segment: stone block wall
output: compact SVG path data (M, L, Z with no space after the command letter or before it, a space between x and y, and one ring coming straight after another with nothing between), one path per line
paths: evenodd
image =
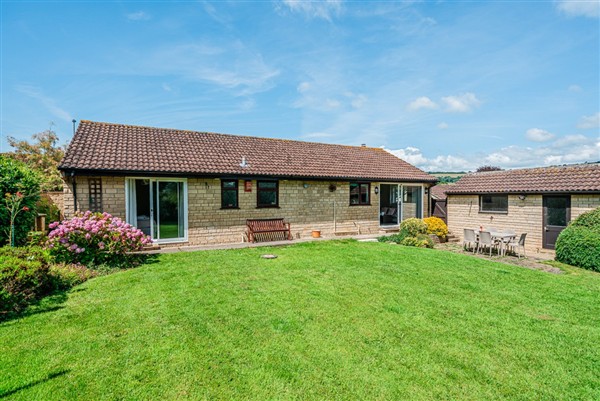
M479 195L452 195L448 196L447 210L448 214L448 229L463 241L463 229L468 228L476 229L482 226L486 228L493 227L501 230L506 229L513 230L517 233L527 233L526 244L526 251L537 253L543 249L543 195L534 195L528 194L525 200L520 200L517 195L508 195L508 213L493 213L479 212ZM573 194L571 198L571 221L582 213L600 206L600 195L583 195Z
M102 201L103 211L107 212L122 219L126 219L125 200L125 177L120 177L102 176ZM89 209L89 188L88 179L91 177L80 176L76 176L77 206L77 211L85 211ZM72 180L68 176L65 180L63 190L64 212L65 218L72 218L75 212Z
M257 208L257 180L251 180L251 192L245 192L244 179L238 180L239 209L221 209L221 180L210 178L189 178L187 182L188 188L188 245L201 245L221 243L240 242L244 239L246 219L275 218L285 218L291 225L294 238L310 237L312 230L320 230L322 236L332 236L336 233L355 233L366 234L379 232L379 197L373 192L378 183L372 183L370 197L371 205L349 206L349 181L323 181L279 180L279 208ZM121 218L126 219L125 184L125 177L102 176L102 201L104 211ZM77 210L82 211L89 209L89 196L88 177L77 177ZM64 191L65 217L70 218L74 213L72 186L68 177L65 182ZM428 196L424 196L424 217L428 217L429 205ZM330 191L331 184L336 187L336 191Z

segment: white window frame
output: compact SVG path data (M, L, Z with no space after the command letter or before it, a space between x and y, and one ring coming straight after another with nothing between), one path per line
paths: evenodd
M400 207L398 213L398 221L397 225L399 226L403 220L404 207L403 194L404 186L421 187L421 208L420 219L424 218L425 212L425 202L424 204L425 196L425 184L409 183L382 182L381 182L379 182L378 185L380 190L378 195L379 201L379 206L377 212L378 222L381 211L381 185L398 185L398 196L400 200Z
M135 198L134 199L130 199L132 192L135 196L135 186L131 187L135 180L150 180L151 185L153 181L156 182L183 182L183 213L184 235L183 237L164 239L152 239L153 243L162 244L186 242L188 241L188 216L189 212L188 205L188 178L150 177L125 177L125 194L126 216L127 223L133 226L137 226L137 218ZM151 212L150 221L150 232L154 234L154 220ZM152 186L150 185L150 203L152 206L153 196L154 196Z

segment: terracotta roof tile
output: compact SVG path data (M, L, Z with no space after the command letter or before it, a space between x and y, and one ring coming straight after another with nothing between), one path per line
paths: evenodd
M95 171L165 173L169 174L260 176L318 178L353 178L357 179L435 182L436 178L380 148L350 146L222 134L104 123L82 120L59 168L63 170L88 170ZM241 168L242 157L245 157L248 167Z
M430 188L430 192L433 199L443 200L447 198L446 193L446 191L450 189L454 184L438 184Z
M446 191L447 194L498 193L537 193L560 192L600 192L600 162L583 164L545 167L474 173L463 176L456 184Z

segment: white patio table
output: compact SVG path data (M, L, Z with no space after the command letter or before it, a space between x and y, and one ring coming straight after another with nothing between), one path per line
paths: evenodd
M509 241L513 239L517 236L515 232L493 231L489 231L492 238L492 240L495 240L499 242L500 246L499 252L502 257L506 254L506 246ZM481 231L480 229L476 229L475 232L478 237ZM483 231L488 231L484 229Z
M510 232L505 232L494 231L490 232L491 235L493 240L497 240L500 244L500 248L499 251L501 256L504 256L506 253L506 247L508 242L509 242L516 237L516 233Z

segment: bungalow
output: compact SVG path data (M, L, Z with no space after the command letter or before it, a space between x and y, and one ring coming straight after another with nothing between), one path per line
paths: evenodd
M85 121L81 121L59 167L64 177L64 214L68 219L78 210L105 211L122 218L151 236L159 244L196 245L242 241L244 237L246 219L284 218L291 223L292 233L296 238L309 235L315 229L326 235L345 233L377 233L382 229L397 228L401 221L410 217L427 217L429 209L429 187L436 182L435 178L382 149L363 146L348 146L126 125Z
M545 249L554 249L557 237L569 222L584 212L600 207L600 163L582 164L473 173L462 177L457 183L446 190L448 222L449 230L462 239L464 228L494 227L500 230L509 229L521 233L527 233L525 248L531 252L539 252Z

